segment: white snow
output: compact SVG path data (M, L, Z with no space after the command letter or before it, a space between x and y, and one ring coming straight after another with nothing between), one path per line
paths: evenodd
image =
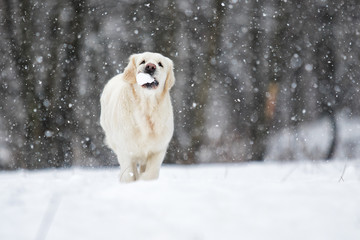
M266 160L310 159L324 159L331 143L333 135L329 118L322 118L316 121L305 123L300 125L296 128L285 128L270 136L267 147ZM335 151L335 158L340 159L354 159L360 156L360 117L349 117L345 110L336 115L336 120L338 128L338 134L337 143Z
M152 83L154 80L155 79L148 74L144 73L138 73L136 77L136 79L137 83L141 86L147 83Z
M352 161L317 162L269 163L251 163L223 165L163 166L159 180L151 182L138 182L124 185L118 182L119 168L93 169L82 169L0 172L0 239L12 240L19 239L23 240L104 239L230 239L300 239L334 239L360 240L360 159Z

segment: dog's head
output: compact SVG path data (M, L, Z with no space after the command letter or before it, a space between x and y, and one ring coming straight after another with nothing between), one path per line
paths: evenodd
M145 84L141 86L143 89L152 90L158 90L169 91L174 84L175 80L173 69L173 62L168 58L162 55L157 53L146 52L144 53L131 55L127 66L124 71L124 80L132 84L136 84L136 78L137 74L142 73L148 74L153 77L155 81L151 83Z

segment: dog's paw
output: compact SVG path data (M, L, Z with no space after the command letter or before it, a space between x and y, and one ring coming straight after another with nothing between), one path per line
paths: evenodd
M132 171L129 171L125 170L120 173L120 182L123 183L127 183L134 182L136 180L135 175Z
M149 181L153 180L157 180L159 177L159 171L147 171L149 172L145 172L140 175L140 180Z

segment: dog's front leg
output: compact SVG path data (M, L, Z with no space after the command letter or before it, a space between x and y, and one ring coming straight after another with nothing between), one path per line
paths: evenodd
M146 166L143 173L140 174L140 179L143 180L154 180L158 178L161 165L165 156L166 151L167 150L155 153L153 153L149 154L149 155L146 162Z
M128 183L131 182L136 181L138 176L137 172L136 163L135 164L130 162L131 163L126 164L124 163L120 164L121 171L120 172L120 182L124 183Z

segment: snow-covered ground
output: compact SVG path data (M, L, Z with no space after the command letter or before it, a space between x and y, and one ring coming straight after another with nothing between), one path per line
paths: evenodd
M322 159L326 158L333 136L330 120L327 116L314 121L301 124L296 128L285 128L270 136L268 143L266 158L268 160L274 159L278 160L299 159ZM347 111L342 111L336 115L337 128L337 142L335 150L335 158L342 159L354 159L360 157L360 117L349 117Z
M102 169L82 169L0 172L0 240L18 240L108 239L278 239L297 239L356 240L360 239L360 159L351 161L276 163L251 163L231 165L163 166L159 180L151 182L140 182L124 185L120 184L117 179L119 170L114 168Z

